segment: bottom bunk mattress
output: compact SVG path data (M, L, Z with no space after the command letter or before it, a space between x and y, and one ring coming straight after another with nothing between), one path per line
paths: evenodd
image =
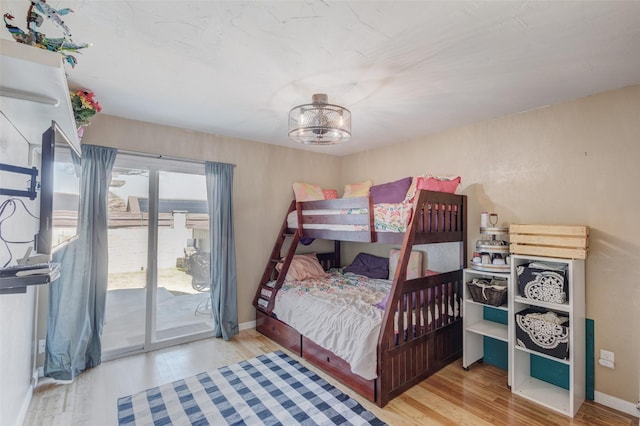
M374 279L351 273L343 273L339 270L331 270L325 277L308 279L300 281L286 281L276 296L273 312L279 320L287 324L325 349L329 350L349 363L352 372L368 380L375 379L377 375L377 344L384 313L379 304L388 297L393 281L384 279ZM425 323L422 310L413 310L411 323L424 327ZM448 315L455 316L458 311L458 306L448 306ZM428 311L427 324L431 324L434 315ZM396 313L394 332L398 333L398 313ZM407 315L405 311L403 324L408 324ZM435 319L439 316L436 306ZM420 317L416 319L416 311Z

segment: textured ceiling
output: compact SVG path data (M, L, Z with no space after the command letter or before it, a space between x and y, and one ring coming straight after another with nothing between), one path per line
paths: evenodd
M397 142L411 140L450 128L544 106L634 84L640 84L640 1L248 1L47 1L54 8L71 7L75 12L65 17L75 42L89 42L93 45L78 55L78 66L68 69L70 86L94 91L106 114L337 155L343 155ZM295 144L287 139L287 120L289 108L310 101L313 93L327 93L330 102L340 104L352 110L352 141L341 145L314 147ZM14 24L24 28L24 16L30 1L0 1L3 13L10 12L16 17ZM48 37L59 37L62 33L53 26L42 27Z

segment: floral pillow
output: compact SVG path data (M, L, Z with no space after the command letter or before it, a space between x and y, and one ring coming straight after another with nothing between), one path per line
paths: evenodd
M369 196L369 191L373 183L370 179L360 183L353 184L349 184L345 185L344 189L343 198L364 197Z
M300 202L307 201L324 200L325 196L321 187L322 186L301 182L293 182L293 189L295 196L296 201Z
M293 280L300 281L309 278L318 278L328 276L320 264L315 253L310 254L294 255L288 271L287 270L286 280ZM276 265L276 270L280 272L284 263L281 262Z

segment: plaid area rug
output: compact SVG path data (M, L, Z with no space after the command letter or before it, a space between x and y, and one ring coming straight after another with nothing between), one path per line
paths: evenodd
M118 399L117 405L119 425L217 425L221 424L238 425L290 425L295 424L312 425L384 425L384 423L360 404L281 351L276 351L210 372L206 372Z

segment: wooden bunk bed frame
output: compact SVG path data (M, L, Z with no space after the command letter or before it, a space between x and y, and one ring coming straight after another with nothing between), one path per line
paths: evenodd
M383 407L392 399L462 355L462 320L461 316L462 282L462 269L466 263L467 243L466 233L467 223L466 196L417 189L410 222L405 233L374 231L374 208L370 197L291 203L287 213L297 210L298 228L290 229L285 218L256 293L253 304L256 309L256 330L327 372L371 401ZM276 294L283 283L301 237L334 240L335 252L319 254L318 258L325 269L340 266L340 241L357 241L401 244L399 260L382 323L377 346L377 379L369 380L352 373L348 363L328 350L321 347L278 319L272 312ZM411 280L406 279L408 261L413 245L461 241L461 261L459 270ZM334 231L322 229L304 229L307 224L343 224L368 225L368 231ZM339 215L305 215L304 210L339 209L345 208L367 209L361 214ZM426 325L422 326L415 318L428 318L428 312L448 313L436 316ZM283 260L281 253L287 239L292 239ZM279 273L274 267L279 263L283 264ZM396 326L405 333L395 333ZM275 281L275 286L266 285Z

